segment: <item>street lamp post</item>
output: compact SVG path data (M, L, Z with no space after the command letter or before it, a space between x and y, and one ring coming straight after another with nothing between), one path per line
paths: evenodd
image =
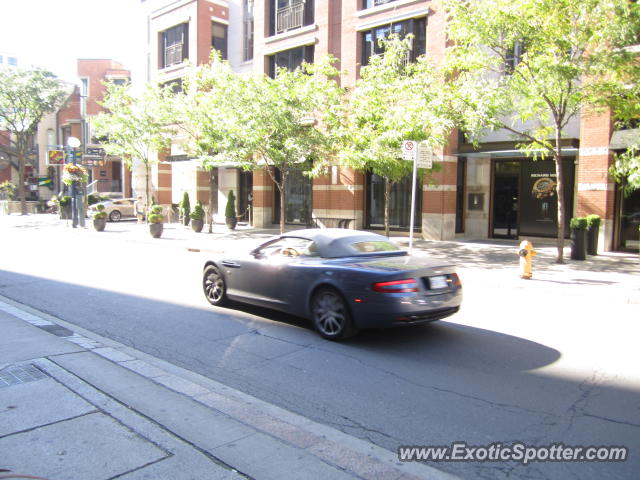
M72 216L72 224L73 228L77 228L78 224L79 217L78 204L78 194L76 186L76 182L71 182ZM76 157L77 148L80 146L80 140L75 137L69 137L67 141L68 152L71 156L72 162L74 166L77 164ZM84 226L84 217L82 220L82 226Z

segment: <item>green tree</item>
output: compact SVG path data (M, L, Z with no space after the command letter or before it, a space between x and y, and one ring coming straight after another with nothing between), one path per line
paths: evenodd
M231 162L247 170L265 169L279 190L281 203L280 231L284 232L286 213L286 185L290 172L296 168L311 176L320 173L335 149L337 137L330 135L339 120L343 91L335 80L340 74L332 65L335 60L326 58L313 65L305 64L291 72L281 69L275 79L260 75L242 75L232 72L227 63L214 56L210 65L199 67L187 82L187 95L184 99L184 129L188 130L193 150L201 157L206 169Z
M432 151L444 146L454 125L447 104L443 82L438 71L424 55L415 62L407 62L413 40L411 36L401 39L395 35L383 42L385 54L372 56L369 65L361 69L361 75L350 98L347 119L341 138L343 146L340 156L344 165L361 170L369 170L385 179L385 207L384 218L385 234L389 236L390 198L392 186L412 173L413 163L402 159L401 148L403 139L422 142Z
M173 128L173 120L169 106L172 100L172 95L169 89L164 89L156 85L147 84L140 95L132 94L129 86L107 83L107 93L100 104L107 110L91 118L91 123L96 136L106 138L102 145L108 155L120 156L130 169L134 162L141 162L145 169L145 203L150 206L150 170L153 163L157 163L157 153L170 147Z
M244 130L242 126L247 120L240 115L247 112L235 108L245 101L242 92L246 89L247 77L234 73L227 62L222 60L218 52L214 51L209 64L191 68L183 80L183 94L174 96L172 106L176 126L186 141L183 146L193 156L201 160L203 168L209 172L209 232L212 232L214 210L217 204L217 167L222 164L239 164L240 160L250 155L244 144Z
M461 113L461 122L469 135L477 140L486 129L503 130L512 134L522 150L537 157L550 157L555 161L557 180L558 217L557 262L563 263L566 209L564 195L562 143L563 131L583 108L597 104L599 85L612 79L611 75L629 61L629 54L624 48L627 27L634 5L626 0L484 0L480 2L461 2L457 0L440 0L449 18L447 33L453 45L448 51L448 63L454 75L450 87L457 100L454 110Z
M62 104L68 95L62 84L51 72L41 69L33 69L27 70L8 68L0 68L0 135L5 141L7 153L16 156L18 160L19 179L18 184L18 197L21 202L21 214L26 215L24 180L26 160L39 124L45 114L56 111Z

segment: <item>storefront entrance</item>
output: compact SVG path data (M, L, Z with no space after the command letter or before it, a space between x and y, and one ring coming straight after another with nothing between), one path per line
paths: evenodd
M541 160L535 161L524 159L522 160L495 160L493 164L493 186L491 236L495 238L516 238L524 236L553 237L557 236L557 204L555 162L551 160ZM564 183L564 193L566 212L565 232L569 235L569 221L573 210L574 158L565 158L563 162Z
M638 252L640 248L640 191L636 190L626 197L619 190L618 195L619 212L618 217L619 225L617 229L619 233L616 245L617 250Z

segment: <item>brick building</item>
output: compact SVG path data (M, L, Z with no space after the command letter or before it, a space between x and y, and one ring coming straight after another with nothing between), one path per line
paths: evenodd
M130 81L130 72L117 62L107 59L77 59L77 71L80 82L80 86L74 86L67 102L56 114L54 124L47 127L40 126L39 130L46 135L47 139L43 139L45 145L66 145L69 137L79 138L85 153L82 163L86 165L89 175L89 193L95 192L116 197L128 197L132 196L131 173L121 159L116 157L90 158L86 156L87 148L100 148L98 139L94 138L90 128L89 117L99 114L103 109L99 104L106 92L105 82L123 84ZM61 189L60 178L61 172L57 171L55 175L56 192ZM60 167L47 167L52 170Z
M182 0L175 2L145 0L149 7L149 79L175 84L178 90L187 59L199 64L206 62L212 47L221 50L235 69L273 75L276 67L294 68L303 61L312 61L328 53L340 58L340 68L346 71L345 86L354 86L361 66L379 49L376 39L391 32L415 34L413 56L426 52L437 60L443 57L446 47L445 22L442 14L431 0ZM552 161L534 161L520 152L508 134L499 131L487 134L477 149L465 143L463 136L453 134L447 148L439 154L443 167L435 175L436 185L425 183L417 203L417 230L426 239L549 237L556 236L555 215L557 207L555 199L531 193L545 188L556 177ZM628 225L638 207L637 197L623 198L607 173L615 148L624 148L612 144L612 138L620 137L609 114L595 116L584 112L567 127L563 141L568 217L595 213L604 218L599 245L604 249L637 248L637 225L634 237ZM355 219L351 227L373 229L382 228L384 205L384 180L368 172L357 172L334 165L327 176L311 180L301 175L290 179L287 195L288 205L307 208L310 216ZM253 224L260 227L269 227L277 223L280 210L278 192L266 172L243 173L229 166L216 169L220 206L230 188L238 193L240 212L245 207L248 194L253 194ZM206 203L209 175L200 171L195 160L188 159L176 141L171 152L158 167L155 182L161 203L178 202L184 190ZM391 223L394 230L409 231L411 180L394 186L391 201ZM298 215L286 219L287 223L300 223L309 215Z

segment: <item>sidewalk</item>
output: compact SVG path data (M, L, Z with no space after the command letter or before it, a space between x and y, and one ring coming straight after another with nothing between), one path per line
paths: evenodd
M46 314L0 296L0 422L0 469L50 480L233 479L242 478L269 479L297 478L312 479L436 479L453 477L425 464L399 462L395 453L310 420ZM640 302L640 260L636 254L605 253L581 262L568 260L564 265L556 265L554 245L537 245L533 281L518 279L517 242L458 241L438 242L415 240L413 253L451 259L459 268L464 283L481 282L489 288L496 288L513 301L532 292L549 294L562 287L562 295L588 296L597 293L605 301L614 301L635 309ZM146 227L132 222L108 223L106 232L96 233L92 228L74 229L51 215L0 217L0 228L24 228L59 237L61 241L109 242L115 240L147 243L169 251L178 248L204 252L223 252L258 244L278 231L241 228L229 233L223 225L216 225L212 234L194 232L180 224L167 224L162 239L151 239ZM394 237L406 247L407 237Z
M272 405L216 382L28 308L0 297L0 427L0 469L10 470L13 475L0 473L0 478L44 478L48 480L165 479L177 480L232 479L251 478L280 480L284 478L324 479L443 479L452 477L426 465L398 462L396 454Z

